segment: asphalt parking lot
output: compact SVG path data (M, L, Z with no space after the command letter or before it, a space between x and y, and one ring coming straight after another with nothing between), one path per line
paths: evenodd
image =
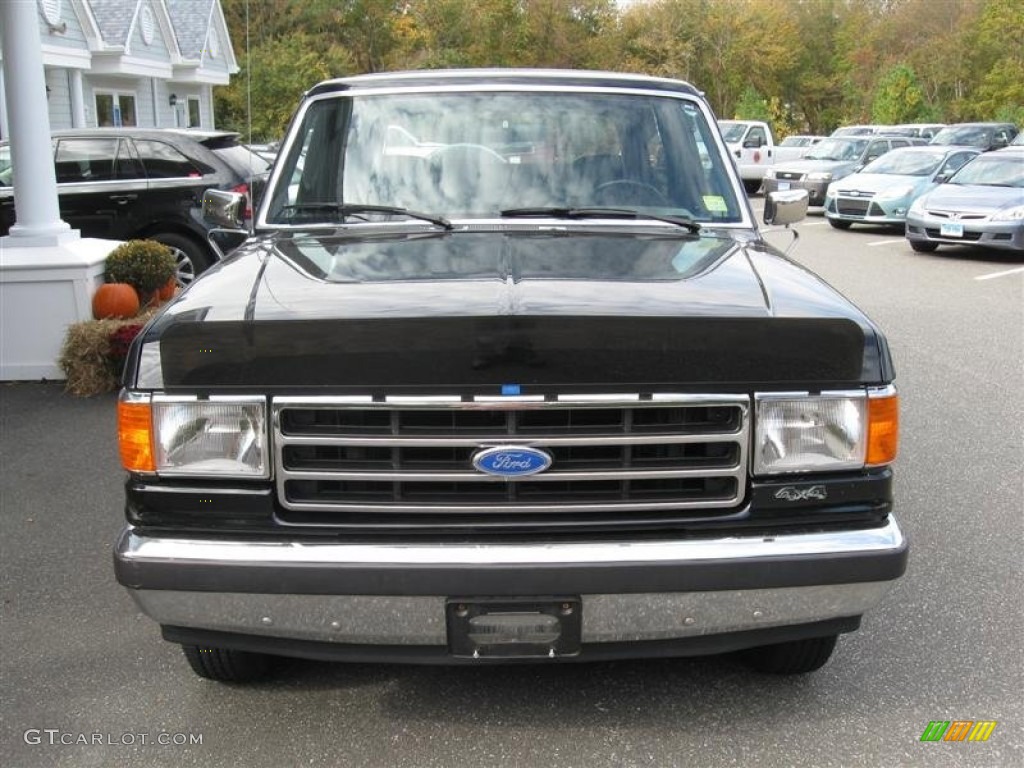
M3 595L0 760L6 766L525 766L1003 766L1024 765L1024 606L1024 412L1024 267L1019 259L952 248L916 255L899 235L884 229L833 230L818 216L802 224L793 257L818 272L867 311L890 335L903 402L901 457L898 462L897 515L913 540L909 571L857 633L843 637L831 662L816 674L791 679L755 675L729 658L607 663L579 666L459 669L287 662L271 682L236 688L198 679L114 582L109 551L122 524L113 396L77 400L64 394L59 384L0 384L0 589ZM920 736L931 720L993 720L999 723L986 743L921 743ZM774 229L767 236L781 248L789 244L790 233Z

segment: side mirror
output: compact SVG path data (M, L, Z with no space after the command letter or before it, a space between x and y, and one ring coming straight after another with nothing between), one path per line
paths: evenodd
M950 176L951 178L952 173L944 173L937 175L934 179L935 183L939 184L943 184L949 181Z
M751 148L755 149L759 148L763 146L763 142L761 138L755 138L751 139L748 139L743 142L743 148Z
M212 189L205 191L203 199L203 218L209 223L221 228L245 231L244 214L246 200L244 195L238 193Z
M794 190L770 192L766 195L763 220L766 225L786 226L800 221L805 218L809 203L809 192L803 188Z

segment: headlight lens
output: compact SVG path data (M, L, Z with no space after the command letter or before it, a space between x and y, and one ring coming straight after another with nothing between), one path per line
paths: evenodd
M266 410L265 399L260 397L201 400L154 396L152 403L153 442L156 473L161 475L224 476L259 478L268 477Z
M868 409L866 393L844 392L812 396L763 394L757 396L756 415L754 472L759 475L863 468L866 459L868 426Z
M814 172L807 174L807 180L812 181L829 181L833 178L833 174L830 172Z
M998 212L992 216L992 221L1015 221L1024 220L1024 206L1016 206L1016 207L1005 209Z
M774 169L768 168L770 169L766 169L765 174L765 178L771 179L775 178L776 173Z

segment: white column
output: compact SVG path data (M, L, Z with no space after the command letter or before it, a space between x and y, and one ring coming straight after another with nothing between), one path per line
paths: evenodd
M60 217L51 143L42 52L37 21L37 4L28 2L5 2L0 5L0 18L2 22L3 59L12 161L16 176L14 195L17 222L11 227L8 245L24 244L54 245L77 236Z
M84 128L86 124L83 89L83 80L81 70L76 68L69 69L70 87L71 112L72 124L73 128Z
M213 85L205 85L206 95L206 100L209 110L209 125L203 127L214 129L216 125L214 108Z

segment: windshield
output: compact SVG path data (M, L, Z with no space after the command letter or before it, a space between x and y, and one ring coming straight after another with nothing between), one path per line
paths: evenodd
M941 145L974 146L984 148L989 147L991 129L979 126L961 126L959 127L948 127L938 132L931 140L930 144Z
M869 164L863 169L862 173L898 175L926 176L935 172L946 156L946 151L916 151L908 152L897 149L886 154Z
M805 155L803 159L817 160L850 161L859 159L864 152L869 140L865 139L843 139L829 138L818 143Z
M982 185L1024 188L1024 166L1019 153L1010 153L1005 156L1000 156L993 154L980 155L966 165L952 177L950 183L964 185Z
M497 217L502 210L526 207L611 207L718 222L740 221L741 213L724 160L714 145L713 131L694 100L642 95L535 92L514 93L477 91L364 95L334 94L311 103L292 141L268 209L267 222L281 224L336 224L345 211L338 206L384 206L448 217ZM362 212L354 220L371 220Z
M719 121L718 124L724 139L728 143L736 143L741 140L747 128L747 124L728 121Z

